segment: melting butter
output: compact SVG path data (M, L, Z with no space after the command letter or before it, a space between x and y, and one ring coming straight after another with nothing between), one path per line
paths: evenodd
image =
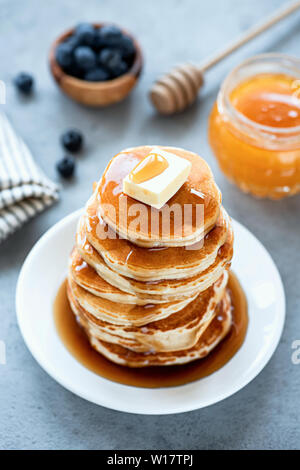
M186 181L191 169L191 164L188 160L170 152L169 153L158 147L154 147L148 155L139 162L123 180L123 192L136 200L149 205L157 209L159 209L170 200Z

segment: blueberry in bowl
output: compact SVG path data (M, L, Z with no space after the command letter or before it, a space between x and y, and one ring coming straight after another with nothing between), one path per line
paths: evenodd
M50 68L53 76L61 90L74 100L89 106L105 106L120 101L126 97L137 83L142 67L142 54L139 44L131 34L115 25L102 23L101 24L81 23L74 28L61 35L53 44L50 51Z
M95 53L90 46L79 46L75 48L74 53L74 62L76 66L82 69L82 71L86 71L91 70L95 68L97 64L97 58Z

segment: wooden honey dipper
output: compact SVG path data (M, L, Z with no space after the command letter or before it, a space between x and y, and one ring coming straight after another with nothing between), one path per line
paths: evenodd
M300 8L300 1L296 1L276 13L263 23L252 28L236 41L232 43L219 53L201 66L190 64L184 64L174 69L168 74L159 79L153 86L150 92L150 98L154 106L161 114L168 115L182 111L192 104L195 100L199 90L202 86L204 81L204 73L209 69L243 45L286 17Z

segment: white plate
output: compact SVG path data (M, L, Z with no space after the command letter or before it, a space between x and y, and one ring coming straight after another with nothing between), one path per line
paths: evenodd
M23 337L30 351L41 366L59 383L74 393L85 399L108 408L127 412L145 414L167 414L183 412L201 408L214 404L238 391L251 381L265 366L274 352L281 336L285 315L285 299L283 287L277 268L265 248L247 229L237 222L233 221L235 237L235 253L232 267L239 279L246 293L249 309L249 326L244 344L235 356L221 369L209 376L193 383L176 387L156 389L148 389L122 385L100 377L84 367L67 351L57 334L53 318L53 302L58 289L67 272L68 256L73 245L77 221L81 211L76 211L62 220L45 233L32 249L24 263L18 281L16 299L17 317Z

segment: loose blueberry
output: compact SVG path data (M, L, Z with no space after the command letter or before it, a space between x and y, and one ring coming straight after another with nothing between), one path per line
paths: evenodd
M89 71L84 75L84 79L88 81L96 82L99 81L105 81L110 79L110 75L108 71L102 67L99 66Z
M19 91L25 94L29 94L32 90L33 85L34 81L33 77L29 74L24 72L21 72L15 77L14 82Z
M62 177L67 178L71 177L73 175L75 167L75 161L73 157L71 156L64 156L62 159L57 162L56 166L57 170Z
M122 36L122 31L117 27L113 25L105 25L99 29L99 40L103 47L104 46L112 46L116 45Z
M56 49L56 59L59 65L63 68L71 66L73 59L73 49L71 45L66 42L62 42L64 43L59 44Z
M79 46L74 50L75 63L84 70L87 71L93 69L96 65L96 55L94 51L89 47L85 46Z
M82 146L83 142L83 136L81 132L75 129L71 129L67 131L61 136L61 141L64 148L71 152L76 152L80 150Z
M95 41L96 34L96 30L92 24L88 23L80 23L75 29L75 35L78 40L78 43L81 45L93 46Z

